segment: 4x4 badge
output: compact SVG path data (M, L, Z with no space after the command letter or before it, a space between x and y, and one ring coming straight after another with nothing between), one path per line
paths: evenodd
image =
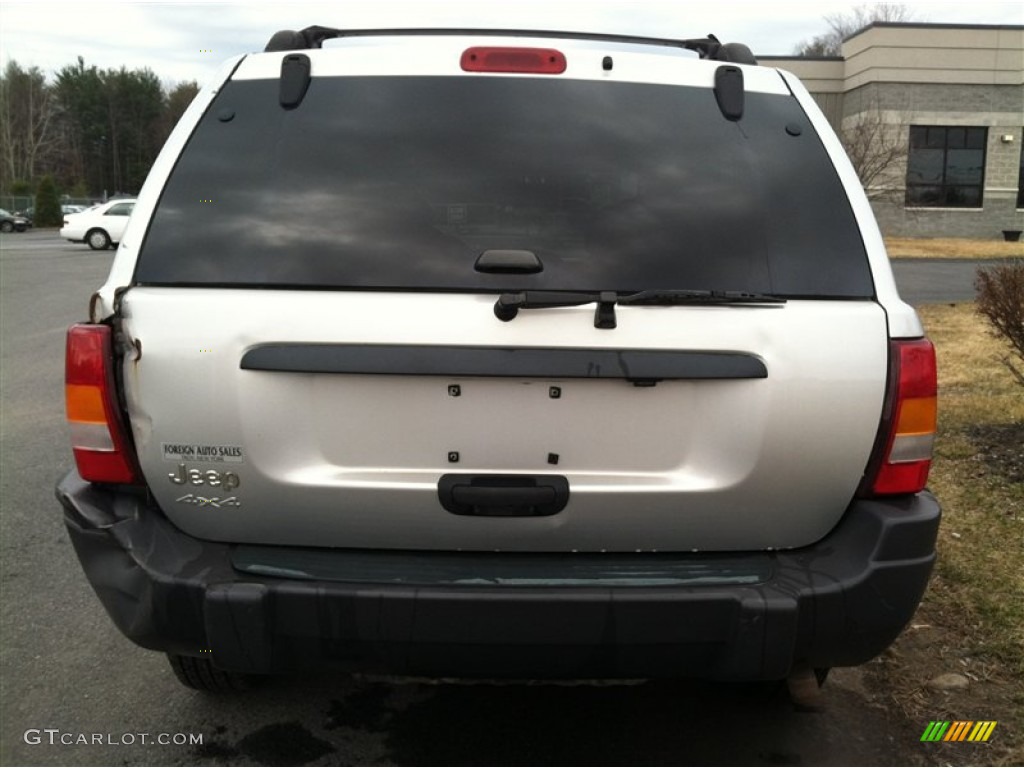
M168 477L171 482L178 485L190 484L196 486L206 486L222 488L229 492L240 485L240 478L238 474L229 471L209 470L193 468L189 469L184 463L180 463L176 472L169 473Z
M175 500L177 502L191 505L199 507L211 506L216 508L227 507L233 507L237 508L241 506L241 502L234 496L223 499L217 497L209 498L188 494Z

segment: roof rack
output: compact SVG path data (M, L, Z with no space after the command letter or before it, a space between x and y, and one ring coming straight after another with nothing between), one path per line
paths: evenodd
M580 32L564 32L540 30L462 29L455 28L427 29L418 28L345 30L319 26L310 26L300 31L284 30L275 33L264 48L264 52L319 49L325 40L347 37L457 35L556 38L671 47L694 51L703 59L744 64L758 64L748 46L738 43L722 43L712 33L704 38L682 40L613 34Z

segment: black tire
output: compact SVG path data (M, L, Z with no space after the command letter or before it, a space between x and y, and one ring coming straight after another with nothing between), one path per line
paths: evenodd
M105 250L111 247L112 242L108 234L103 229L93 229L88 232L85 239L90 248L94 250Z
M14 226L13 222L7 221L3 221L0 225L0 230L4 233L9 233L14 230Z
M206 692L223 694L243 692L252 688L256 680L254 676L225 671L216 667L210 659L172 654L167 654L168 661L175 675L182 684L192 689Z

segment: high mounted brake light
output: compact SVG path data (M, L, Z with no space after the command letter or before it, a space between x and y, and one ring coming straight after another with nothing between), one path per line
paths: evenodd
M567 62L564 54L555 49L520 47L472 47L463 52L460 62L463 71L472 72L526 73L537 74L560 74L566 70Z
M872 457L866 479L867 495L889 495L917 493L925 488L930 468L937 421L937 373L934 347L928 340L898 340L891 342L891 378L888 403L876 448L876 455Z
M71 440L78 471L83 479L93 482L131 484L140 482L139 472L131 450L123 417L118 408L114 383L111 329L106 325L76 324L68 329L66 347L65 388L66 412L71 434Z

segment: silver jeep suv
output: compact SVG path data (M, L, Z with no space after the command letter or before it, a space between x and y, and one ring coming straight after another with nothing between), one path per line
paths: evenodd
M797 78L759 65L741 45L565 33L437 30L348 31L316 27L274 35L266 51L229 61L179 122L145 184L107 281L93 298L90 321L69 329L66 403L77 467L59 483L58 494L82 567L116 625L137 644L167 653L180 680L196 688L232 688L248 675L330 663L424 675L578 678L698 675L718 679L779 679L868 660L888 646L913 614L930 576L940 510L925 488L935 430L936 360L915 313L899 298L872 211L833 131Z

